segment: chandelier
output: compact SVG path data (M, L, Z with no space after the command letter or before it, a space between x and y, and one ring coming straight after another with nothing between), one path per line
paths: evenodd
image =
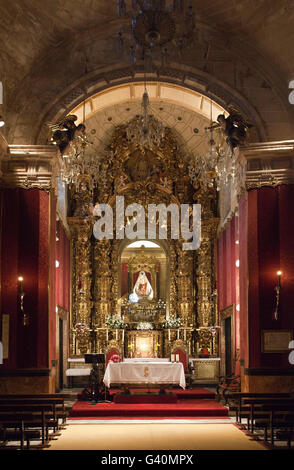
M240 170L238 162L239 152L228 146L224 140L223 130L212 120L212 100L211 102L211 122L209 126L205 128L207 146L208 148L207 152L203 155L199 155L196 157L190 157L189 176L192 184L196 186L200 180L202 186L208 188L214 188L219 191L230 183L235 181L239 177Z
M74 137L72 141L70 141L65 151L62 155L60 169L60 178L65 184L75 185L76 189L79 191L81 183L84 179L83 177L87 176L88 188L92 192L98 180L96 180L99 168L99 163L97 158L92 149L92 143L88 139L85 130Z
M215 139L210 137L209 142L210 148L206 154L197 156L189 166L189 176L192 184L196 184L200 180L203 187L211 188L215 187L217 191L220 191L221 187L225 186L236 178L238 152L232 152L226 145L222 146L216 143Z
M75 185L77 191L84 190L83 186L87 180L87 189L92 191L96 185L99 167L99 162L92 147L93 143L89 141L86 131L86 127L84 123L85 119L85 104L84 102L83 121L77 127L75 123L77 119L77 115L68 115L60 122L56 124L49 124L50 131L51 135L50 139L51 143L59 147L60 155L59 175L61 180L66 184Z
M170 3L165 0L132 0L132 9L128 13L125 0L118 0L118 16L121 17L131 18L130 24L125 27L121 27L118 33L116 41L116 47L119 54L125 53L133 65L140 59L150 63L156 60L161 62L162 66L166 65L169 61L170 57L175 56L180 57L184 48L193 44L193 37L195 29L194 13L192 4L192 0L174 0Z
M141 108L141 115L136 117L127 124L126 131L127 139L131 142L136 146L143 147L147 147L151 149L157 148L161 143L165 136L165 128L162 123L155 119L151 113L150 103L148 94L145 82L145 90L142 97Z

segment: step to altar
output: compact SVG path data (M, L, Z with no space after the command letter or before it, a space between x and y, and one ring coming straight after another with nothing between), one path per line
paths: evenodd
M222 417L228 417L228 409L214 400L197 399L185 400L180 400L176 403L137 403L102 403L92 404L88 402L78 401L74 404L70 413L70 418L76 419L89 418L122 418L127 419L128 417L133 418L156 418L161 419L173 417L178 418Z
M168 404L177 403L178 399L177 400L177 395L172 393L168 394L146 393L133 393L131 394L115 394L113 399L114 403L119 404L159 404L163 403Z
M183 390L179 388L169 389L165 389L165 394L161 396L165 397L170 395L174 395L177 400L194 399L207 399L214 400L216 395L215 392L211 391L206 388L200 387L193 387L195 388ZM130 388L129 391L131 396L139 394L148 395L152 395L157 394L158 396L160 390L155 388ZM108 390L109 394L107 398L114 402L117 395L122 397L122 390L117 388L113 388ZM84 400L81 391L77 396L77 400ZM134 402L138 404L138 401ZM167 403L164 400L163 403ZM172 401L168 402L172 404ZM145 401L144 403L149 403ZM122 401L119 403L123 403ZM131 403L130 401L127 403Z

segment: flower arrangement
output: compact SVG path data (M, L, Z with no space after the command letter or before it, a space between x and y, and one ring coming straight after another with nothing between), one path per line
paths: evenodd
M139 322L137 325L136 329L139 330L152 330L153 328L153 324L149 322Z
M182 324L182 323L181 319L175 316L176 315L172 315L167 318L165 324L165 328L171 329L175 328L179 328Z
M116 354L113 354L110 359L109 362L117 363L121 362L121 358L120 355Z
M116 329L125 328L125 325L122 319L117 315L112 315L114 316L109 315L106 320L106 326L111 329Z

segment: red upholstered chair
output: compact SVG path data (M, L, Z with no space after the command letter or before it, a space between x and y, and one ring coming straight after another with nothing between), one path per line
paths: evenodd
M173 352L174 355L179 355L179 362L182 362L183 364L184 370L185 372L185 374L188 368L188 355L185 350L178 348L176 349L174 349Z
M185 344L180 340L179 339L172 349L172 354L179 355L179 362L182 362L183 364L185 375L186 383L188 384L189 388L192 388L193 378L193 368L190 366L188 353L185 347Z
M114 356L119 356L121 359L121 354L119 350L117 349L111 348L106 352L106 356L105 361L106 359L106 363L105 365L107 366L109 361L113 359L111 358ZM113 361L116 362L118 361Z

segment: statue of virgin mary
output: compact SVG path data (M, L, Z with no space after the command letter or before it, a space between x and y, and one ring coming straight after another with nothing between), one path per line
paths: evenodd
M133 290L129 297L130 302L135 303L139 302L142 299L152 300L153 298L153 290L151 285L146 275L145 271L140 271L139 275L135 284Z

